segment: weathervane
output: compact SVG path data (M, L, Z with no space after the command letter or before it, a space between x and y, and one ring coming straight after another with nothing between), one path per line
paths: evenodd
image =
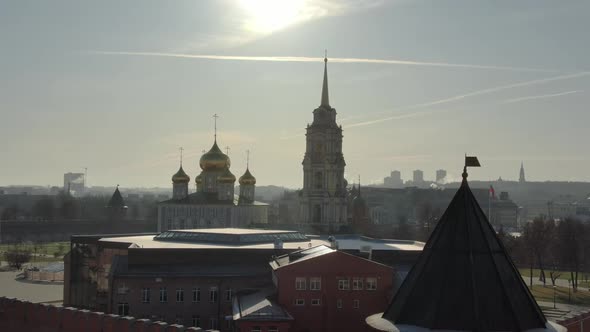
M467 167L481 167L481 166L476 156L467 156L465 153L465 161L462 177L464 181L467 179L468 175L467 171Z

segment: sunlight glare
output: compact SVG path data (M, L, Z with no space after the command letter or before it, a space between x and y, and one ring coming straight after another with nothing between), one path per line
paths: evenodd
M246 29L260 33L269 33L283 28L304 19L304 9L306 0L239 0L242 7L247 12L248 18L246 25Z

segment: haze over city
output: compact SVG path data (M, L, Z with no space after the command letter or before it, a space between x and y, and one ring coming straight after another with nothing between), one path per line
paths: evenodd
M170 177L178 168L178 147L185 148L184 169L193 179L198 173L198 158L213 142L213 114L218 114L218 141L221 148L228 147L234 169L245 170L246 150L251 150L250 166L260 185L302 186L301 163L305 148L305 127L320 102L324 52L327 48L331 106L338 111L338 123L343 126L346 178L352 183L359 173L367 183L379 182L395 168L408 180L413 169L423 169L427 178L433 178L435 169L448 169L450 180L459 180L464 153L477 154L485 167L472 171L470 179L516 179L523 160L529 181L560 180L589 181L590 157L586 151L590 78L590 50L587 41L589 3L585 1L504 1L491 3L464 1L287 1L178 1L174 2L144 1L103 1L91 3L60 1L4 1L0 3L0 73L0 147L3 163L0 184L60 185L64 172L88 170L88 185L170 187Z

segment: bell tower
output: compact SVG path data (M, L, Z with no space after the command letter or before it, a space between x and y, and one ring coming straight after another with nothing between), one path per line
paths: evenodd
M336 122L336 110L330 106L329 100L327 66L327 55L324 59L324 73L320 106L313 111L313 123L306 128L306 150L302 164L303 165L304 181L300 199L300 223L325 232L336 232L347 226L346 183L344 179L344 173L345 163L342 151L342 128Z

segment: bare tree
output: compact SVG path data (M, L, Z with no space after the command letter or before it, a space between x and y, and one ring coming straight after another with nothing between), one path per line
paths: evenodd
M580 271L582 259L582 253L584 246L585 230L583 225L579 221L569 218L567 218L560 222L557 227L557 244L559 259L570 270L570 279L572 283L572 288L575 293L577 291L578 283L578 272Z
M15 246L7 250L4 254L5 260L7 261L9 266L19 270L21 269L23 265L31 260L31 251Z
M544 259L551 243L554 231L554 225L553 221L549 220L546 221L538 218L531 223L526 224L524 227L523 239L527 248L530 252L530 257L531 279L535 260L537 263L540 271L539 280L546 284L544 263Z

